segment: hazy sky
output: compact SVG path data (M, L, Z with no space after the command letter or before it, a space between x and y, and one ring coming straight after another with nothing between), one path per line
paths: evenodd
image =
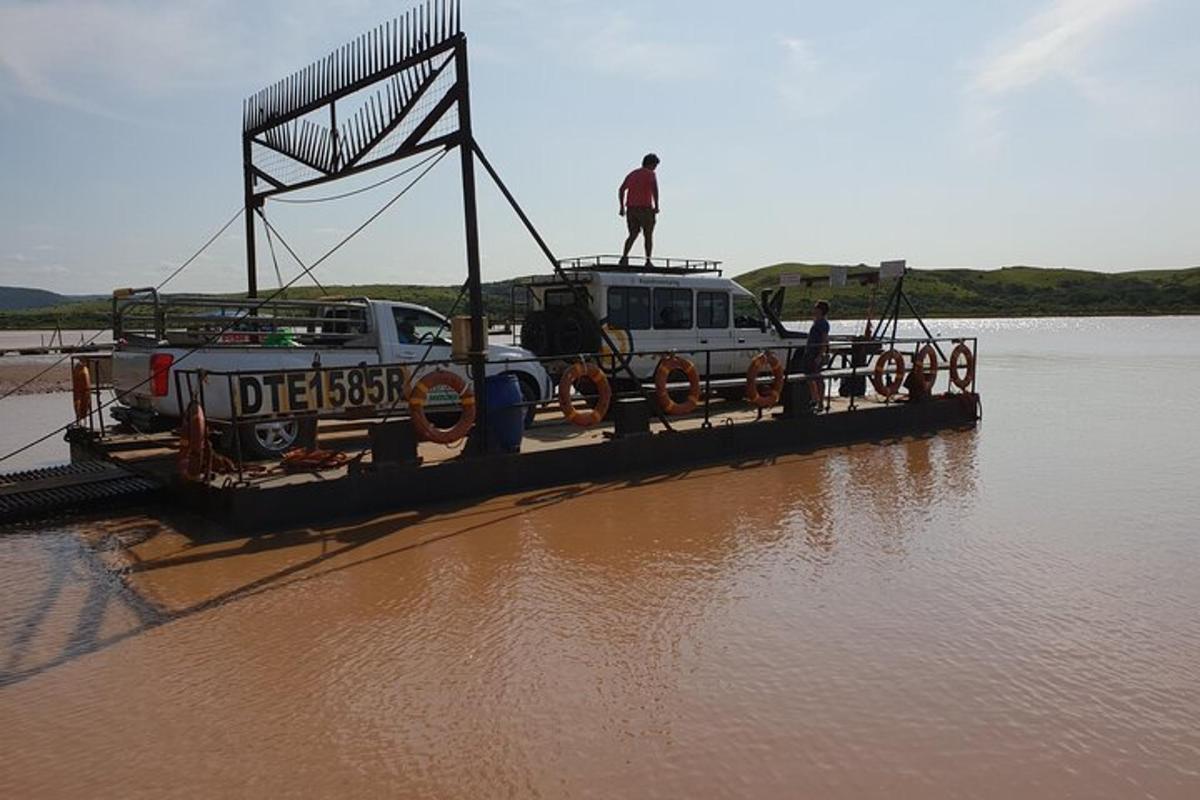
M614 195L620 180L648 149L661 155L662 215L658 234L660 254L724 259L734 273L784 259L857 263L902 256L917 266L1064 265L1108 270L1199 265L1200 3L1195 0L917 0L898 2L534 0L464 0L477 137L560 256L614 251L624 237ZM0 283L88 293L159 280L235 211L241 200L240 110L242 98L408 7L397 2L316 2L0 0ZM326 282L458 283L464 274L457 160L449 159L319 272ZM339 204L267 207L275 223L307 260L314 258L391 196L396 183ZM485 278L493 279L542 269L538 253L481 175L481 215ZM172 286L179 289L232 290L243 287L243 247L238 226ZM261 284L275 285L272 269L262 267ZM360 182L386 177L392 165Z

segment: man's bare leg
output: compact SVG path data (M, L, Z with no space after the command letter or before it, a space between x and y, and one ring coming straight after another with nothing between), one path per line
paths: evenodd
M634 232L629 234L624 244L622 257L622 261L626 260L637 238L638 233Z
M647 262L651 261L653 246L653 235L652 230L648 229L643 231L643 235L645 251Z

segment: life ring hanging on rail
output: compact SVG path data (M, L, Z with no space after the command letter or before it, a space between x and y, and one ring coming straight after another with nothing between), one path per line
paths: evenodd
M467 435L474 424L476 415L475 396L462 377L448 370L438 369L426 375L416 382L408 400L410 413L414 427L422 438L435 443L447 445L455 443ZM449 428L437 428L427 417L425 409L430 391L438 387L445 387L459 395L462 410L458 421Z
M205 481L211 469L213 458L212 446L208 436L206 417L203 409L197 401L193 400L188 407L182 427L178 465L181 476L186 480L200 482Z
M677 355L670 355L661 359L656 369L654 377L657 397L660 407L664 413L670 416L684 415L692 412L699 405L701 392L699 376L695 366L690 360ZM670 374L677 371L683 373L689 383L688 397L682 402L676 402L671 398L667 386Z
M871 379L876 392L884 398L890 398L898 392L903 384L906 373L906 368L903 355L895 349L890 349L877 358ZM892 372L889 380L888 371Z
M780 400L785 382L785 374L782 364L772 351L765 351L755 356L748 368L746 375L746 400L760 409L767 409L773 407ZM765 369L769 369L772 375L772 381L768 390L763 392L758 381L760 375Z
M76 420L81 423L91 415L91 397L92 387L90 371L86 363L82 361L77 361L72 368L72 399Z
M927 394L932 391L939 373L938 354L936 348L930 343L918 350L914 357L912 370L915 386L920 394Z
M975 358L968 345L964 342L960 342L952 351L949 361L949 374L951 383L956 387L965 392L969 391L974 382L975 376Z
M594 363L577 362L565 371L560 381L558 394L560 408L566 420L577 426L586 428L594 425L603 420L611 403L612 393L610 382L602 369ZM590 381L596 390L597 396L595 405L586 411L575 408L572 395L576 383L585 378Z
M618 328L605 324L603 327L603 331L616 347L615 352L608 342L602 339L600 349L600 364L606 369L612 372L625 365L632 352L632 337L631 333L622 328Z

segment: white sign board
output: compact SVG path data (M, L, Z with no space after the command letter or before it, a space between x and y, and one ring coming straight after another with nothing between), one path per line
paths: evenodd
M830 286L834 288L843 288L847 285L847 281L849 268L846 266L832 266L830 269Z
M779 286L784 287L799 286L804 284L805 276L800 273L781 273L779 279Z
M885 280L890 279L896 279L902 277L906 271L906 260L889 261L881 262L880 269L880 278Z

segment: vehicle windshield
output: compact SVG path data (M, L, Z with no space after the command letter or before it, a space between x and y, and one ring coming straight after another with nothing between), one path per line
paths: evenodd
M402 344L432 343L448 344L449 324L442 318L429 312L415 309L396 307L393 310L397 331L398 341Z

